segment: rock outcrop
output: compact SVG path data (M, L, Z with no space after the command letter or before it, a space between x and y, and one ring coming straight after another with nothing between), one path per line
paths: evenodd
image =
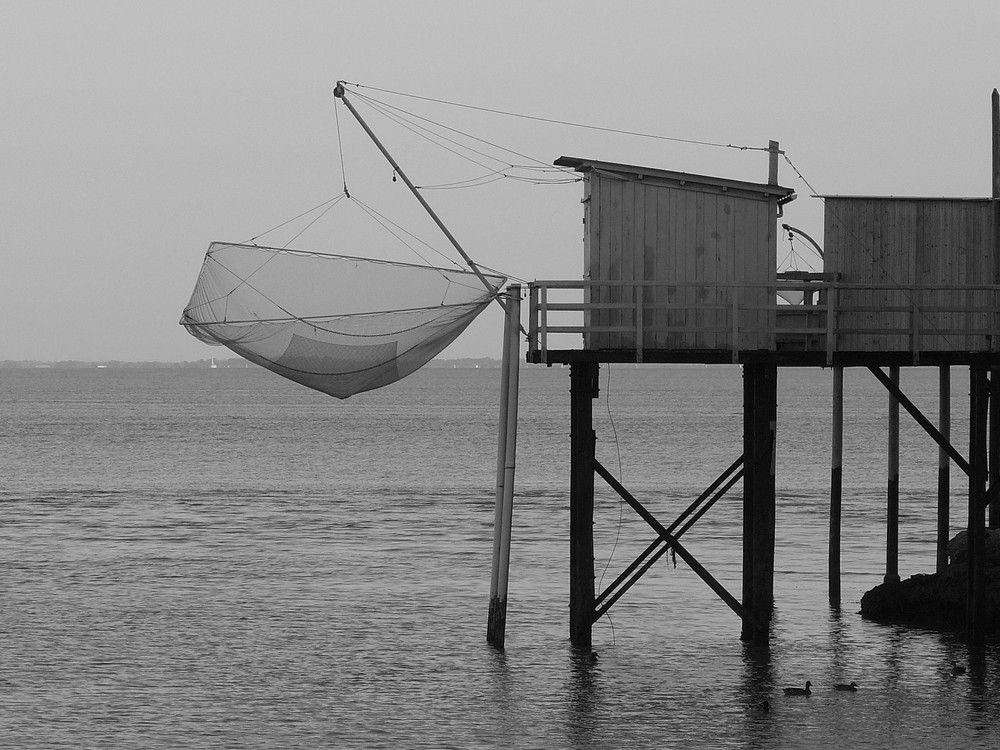
M967 532L963 531L954 537L948 545L949 564L940 574L919 574L898 582L884 583L865 593L861 601L861 615L867 619L878 622L947 630L958 630L964 628L966 619L967 562ZM984 574L986 585L986 617L985 628L987 632L1000 630L1000 530L987 530L986 555Z

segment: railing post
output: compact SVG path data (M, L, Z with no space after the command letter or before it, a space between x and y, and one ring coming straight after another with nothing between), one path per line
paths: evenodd
M539 336L538 316L540 315L539 300L539 286L536 284L529 284L529 317L528 340L528 352L531 353L539 349L538 334Z

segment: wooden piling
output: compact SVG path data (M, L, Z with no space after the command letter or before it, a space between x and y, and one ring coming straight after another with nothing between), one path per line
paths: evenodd
M514 477L516 462L516 448L520 353L520 285L511 285L508 290L502 354L501 390L498 439L497 480L492 575L487 634L487 641L497 648L504 648L512 520Z
M978 648L984 646L985 592L984 560L985 554L985 497L988 468L986 464L987 456L987 416L989 385L988 380L988 366L976 361L970 367L970 416L968 525L967 546L968 570L966 618L966 635L969 646Z
M775 534L775 446L777 399L777 367L772 363L746 363L743 372L744 400L744 454L745 460L743 526L743 605L752 616L744 619L741 638L754 646L767 646L769 641L769 626L773 605L774 544Z
M988 487L1000 486L1000 409L998 405L1000 401L1000 368L991 367L989 373L988 452ZM1000 528L1000 501L995 499L988 505L987 522L988 528L993 529Z
M991 100L992 120L992 196L994 204L993 229L993 256L1000 258L1000 92L995 88L992 92ZM989 480L991 486L1000 486L996 484L1000 479L1000 408L996 407L1000 399L1000 373L995 367L992 371L990 394L989 455ZM988 522L990 528L1000 528L1000 499L996 499L989 505ZM1000 266L995 273L994 283L1000 283ZM994 351L1000 349L1000 343L994 342Z
M843 401L844 367L836 366L833 370L832 421L831 473L829 553L828 573L829 579L829 600L832 607L839 608L841 601L841 559L840 554L841 542L843 435Z
M594 500L594 465L596 436L593 427L593 399L597 397L599 368L596 362L579 362L571 364L570 417L571 462L570 473L570 592L570 641L574 648L590 648L592 641L592 620L595 598L593 528Z
M887 495L886 546L886 570L883 582L899 582L898 565L899 496L899 402L892 392L889 397L888 432L888 472ZM890 379L898 390L900 370L898 366L890 366Z
M942 573L948 564L948 544L950 540L950 469L951 461L947 451L939 446L937 496L936 573ZM939 369L939 421L938 430L946 441L951 440L950 421L951 380L949 366L943 364Z

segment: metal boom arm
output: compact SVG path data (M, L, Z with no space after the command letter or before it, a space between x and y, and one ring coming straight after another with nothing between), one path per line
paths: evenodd
M334 96L343 102L409 189L421 205L466 262L492 296L506 311L506 305L498 298L496 289L491 285L454 236L423 197L392 156L383 145L346 96L345 82L339 80L334 90Z

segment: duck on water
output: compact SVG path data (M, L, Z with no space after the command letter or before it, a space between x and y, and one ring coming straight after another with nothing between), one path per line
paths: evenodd
M811 681L806 681L804 688L790 687L783 688L784 695L803 695L807 696L811 695Z

